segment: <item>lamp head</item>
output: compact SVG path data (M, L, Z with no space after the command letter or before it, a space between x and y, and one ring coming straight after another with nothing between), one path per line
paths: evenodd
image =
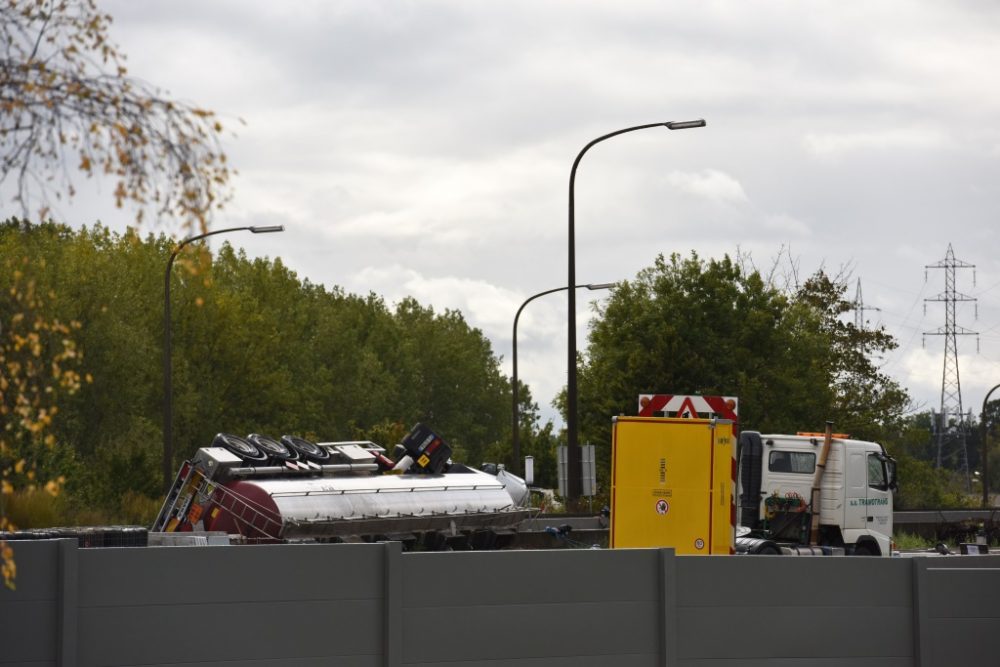
M584 286L589 290L612 289L615 285L615 283L603 283L599 284L588 284Z
M707 124L704 119L695 119L697 120L683 121L672 121L664 123L664 126L671 130L687 129L692 128L705 127Z
M252 226L248 228L253 234L262 233L283 232L284 228L283 225L274 225L270 226Z

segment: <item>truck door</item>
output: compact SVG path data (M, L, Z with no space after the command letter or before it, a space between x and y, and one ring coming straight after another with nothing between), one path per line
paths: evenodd
M892 507L890 487L885 464L885 456L879 453L869 452L866 459L867 477L866 521L868 529L884 534L891 538L891 525Z
M865 452L852 446L848 448L846 471L846 491L847 499L844 520L844 529L864 529L868 527L867 513L868 485Z

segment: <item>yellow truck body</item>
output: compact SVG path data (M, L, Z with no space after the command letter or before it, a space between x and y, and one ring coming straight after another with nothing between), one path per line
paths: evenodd
M612 453L610 547L617 548L673 547L678 554L732 554L735 546L735 441L732 421L720 419L630 417L620 416L613 419Z

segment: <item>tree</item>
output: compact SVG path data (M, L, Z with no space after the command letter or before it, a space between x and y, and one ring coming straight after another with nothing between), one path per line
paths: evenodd
M883 332L860 331L838 319L845 312L844 287L819 272L796 291L778 289L755 270L745 269L728 258L703 260L693 253L689 256L658 257L653 266L640 272L635 280L621 283L591 323L588 357L579 371L582 437L598 446L598 476L606 481L609 461L610 417L617 414L635 414L637 394L650 392L739 395L741 428L776 431L819 430L828 418L860 435L869 435L885 425L899 422L908 401L905 392L871 365L866 356L889 348L894 342Z
M998 444L1000 437L1000 398L987 402L985 414L981 415L981 420L985 423L986 429L985 435L986 439L985 444L980 440L978 448L987 453L989 457L989 479L987 480L991 495L1000 490L1000 454ZM981 470L982 464L980 455L978 465ZM980 429L975 430L980 433Z
M124 55L109 38L110 15L99 12L93 0L0 0L0 185L27 218L35 213L40 221L48 218L54 203L75 196L72 172L113 181L112 199L118 208L130 203L140 223L150 210L157 221L175 220L182 229L206 231L213 212L228 200L230 171L218 140L224 128L211 111L171 100L152 87L127 75ZM61 370L77 348L70 325L39 316L33 304L42 302L31 277L23 271L35 266L24 263L16 280L3 322L4 364L22 374L18 383L5 379L4 396L7 405L35 412L23 416L14 432L52 447L52 433L45 434L58 407L51 401L71 376ZM33 478L19 478L25 467L6 458L10 451L0 451L5 481L0 501L14 491L16 481L31 487ZM12 550L0 539L5 581L12 583L14 570ZM34 332L18 331L22 322L34 322ZM7 524L4 506L0 504L0 530ZM42 340L24 343L37 333ZM59 336L51 345L44 339ZM0 188L0 200L8 196ZM32 358L22 358L27 349ZM44 293L50 301L55 293Z
M534 460L534 485L543 488L556 488L558 484L557 451L558 441L552 421L541 424L538 405L533 399L528 386L522 384L518 390L521 452L522 456L532 456ZM523 471L523 461L514 462L510 457L512 453L509 446L505 443L493 457L509 465L516 465L515 470Z
M420 420L445 437L455 449L455 460L475 465L487 460L508 462L510 386L487 339L455 310L440 313L409 298L391 308L377 295L358 296L302 281L279 260L253 259L225 244L216 254L192 250L177 274L174 297L174 423L178 457L191 457L199 447L209 446L217 432L301 435L313 440L370 440L391 448ZM147 507L159 499L161 444L162 271L172 246L166 235L115 234L100 226L75 230L56 224L30 224L12 221L0 225L0 258L34 257L24 272L38 294L59 294L38 307L47 321L79 322L72 330L75 349L86 348L86 358L76 357L78 374L94 377L77 392L59 394L59 413L47 431L59 444L59 459L42 462L69 477L59 501L68 525L78 520L120 523L131 499ZM553 472L551 425L538 429L537 409L525 387L522 393L522 440L539 461L540 477ZM24 307L8 303L6 293L0 295L4 315Z
M482 461L490 446L502 440L510 431L508 415L511 398L509 383L499 370L499 359L493 354L489 340L477 329L470 327L459 311L447 310L438 316L432 308L422 306L411 298L406 298L397 306L394 317L411 369L400 381L401 390L411 396L414 411L409 414L414 421L423 421L443 435L456 451L456 458L476 466Z
M807 280L796 294L796 300L819 315L818 325L820 334L828 341L829 353L825 355L826 373L830 378L833 391L829 417L837 423L838 429L862 439L876 440L900 428L909 403L907 393L873 363L872 356L896 349L897 343L883 328L859 328L852 322L846 322L841 318L853 309L853 304L845 299L847 285L845 281L835 281L821 271Z
M107 34L113 18L99 11L94 0L2 0L0 7L0 184L12 183L24 217L46 218L54 202L75 195L71 169L90 177L103 175L112 180L115 205L120 208L127 202L135 207L138 222L151 210L158 221L178 220L185 229L206 231L212 212L227 200L231 172L218 142L224 127L213 112L168 99L161 91L127 75L124 55Z
M514 461L511 443L507 436L509 429L505 429L501 437L490 444L482 453L481 462L501 463L509 470L516 470L519 474L523 474L524 463L523 458L527 456L534 456L534 485L553 489L557 484L557 471L556 448L558 443L552 422L541 424L538 403L533 399L529 387L519 381L518 399L519 405L518 416L519 418L521 461ZM506 402L512 400L508 392L504 397Z
M899 486L895 493L895 508L903 510L970 506L969 501L965 494L965 479L953 470L935 467L936 450L932 433L932 415L929 411L909 415L881 430L878 440L897 461L897 474Z
M82 379L76 369L81 359L71 334L80 324L47 317L47 301L53 296L39 290L34 279L29 276L30 259L7 258L0 267L0 282L9 286L0 302L0 421L3 425L0 431L0 532L17 528L7 518L4 506L18 490L32 493L39 489L53 496L57 495L64 480L53 461L55 438L52 432L52 422L57 413L60 394L76 392ZM0 568L5 585L14 588L16 568L12 549L4 542L0 542ZM45 265L42 259L38 269L44 271Z

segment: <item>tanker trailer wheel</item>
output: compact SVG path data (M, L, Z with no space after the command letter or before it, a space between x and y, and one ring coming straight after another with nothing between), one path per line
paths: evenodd
M298 454L299 458L319 464L323 464L328 462L330 458L329 452L324 448L310 441L295 436L287 435L282 435L280 442Z
M246 440L255 446L262 452L275 462L280 464L286 461L293 461L298 459L297 452L286 445L265 435L253 433L247 436Z
M225 433L218 433L213 440L212 446L224 448L236 455L243 461L249 463L265 463L269 458L267 453L263 452L250 442L236 435Z

